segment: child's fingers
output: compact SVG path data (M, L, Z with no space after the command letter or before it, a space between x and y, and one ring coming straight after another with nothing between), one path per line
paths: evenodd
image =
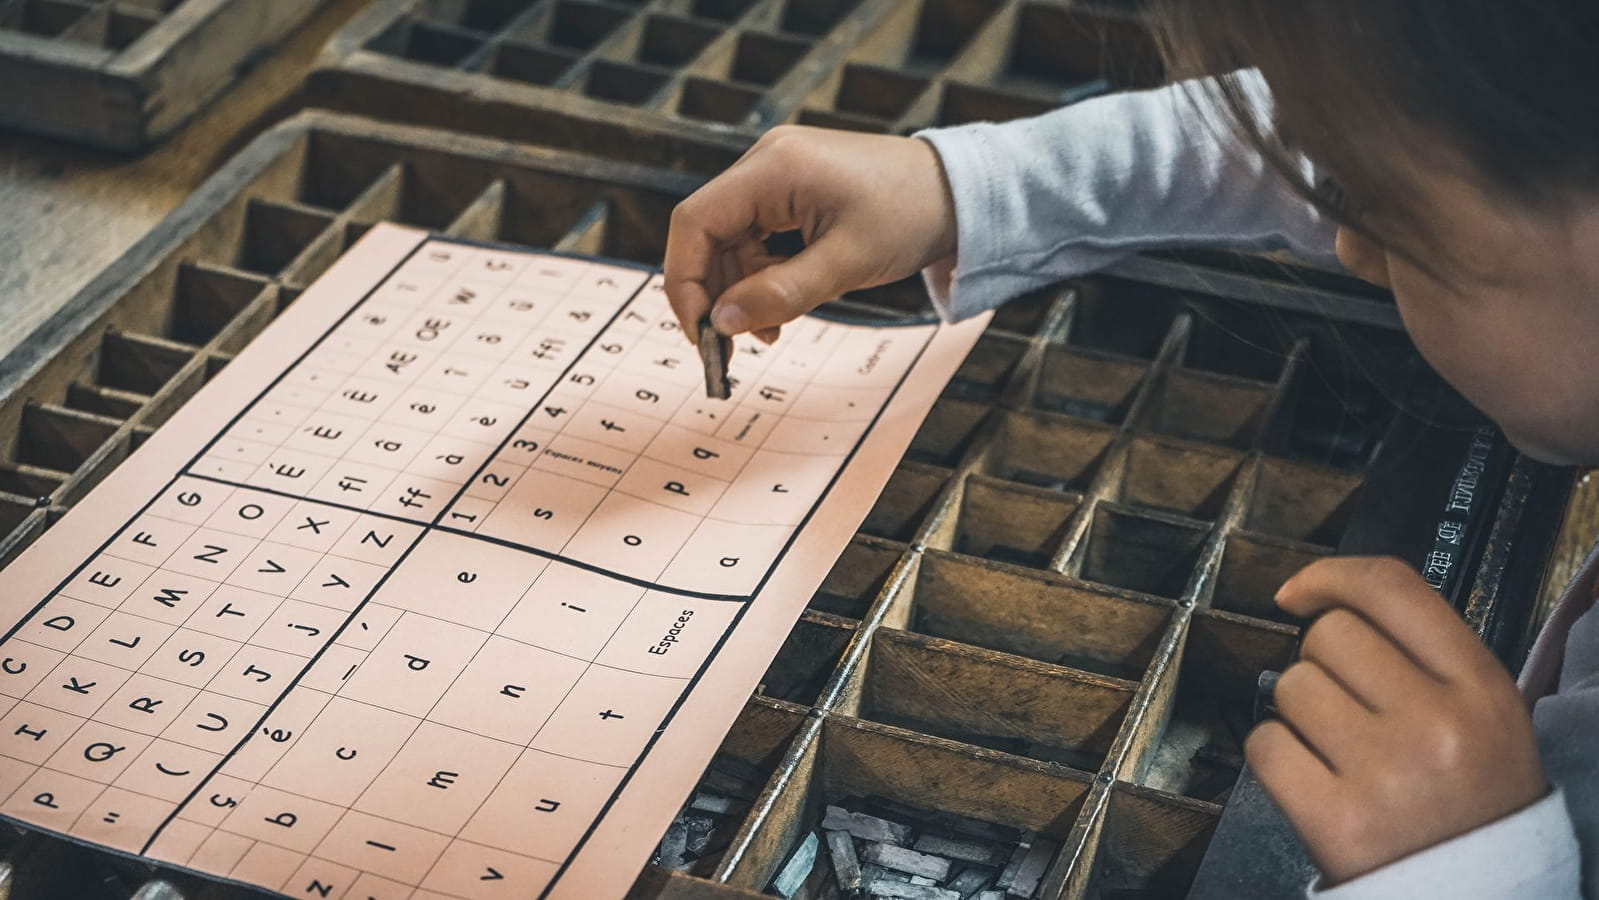
M1300 659L1312 661L1341 683L1365 706L1381 712L1392 712L1407 700L1425 694L1442 683L1441 679L1357 613L1341 607L1326 613L1310 627L1301 646Z
M847 291L858 287L872 275L872 262L860 257L856 242L836 229L822 235L798 254L761 270L727 288L717 300L712 315L717 330L728 335L767 329L780 326Z
M713 285L720 254L741 240L753 240L754 232L784 230L790 223L778 221L762 222L788 205L769 196L787 189L762 176L758 166L747 159L708 183L680 203L672 212L664 258L664 289L686 337L696 339L698 322L710 309L719 285Z
M1366 739L1372 724L1372 710L1315 661L1302 660L1287 669L1279 679L1274 691L1274 701L1280 716L1304 742L1338 772L1360 763L1366 749Z
M1346 557L1323 560L1310 566L1289 580L1277 594L1277 604L1287 611L1307 619L1339 606L1359 614L1431 671L1443 677L1478 674L1486 651L1455 613L1414 570L1400 560L1390 558Z
M1244 747L1245 756L1257 779L1294 826L1309 847L1323 846L1319 841L1324 830L1320 824L1328 813L1339 806L1341 790L1337 775L1282 722L1268 721L1256 727L1246 739Z

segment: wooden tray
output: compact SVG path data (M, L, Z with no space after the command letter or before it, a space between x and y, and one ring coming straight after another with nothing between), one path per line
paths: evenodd
M724 168L762 131L785 121L903 133L922 126L1036 114L1073 98L1113 87L1159 82L1160 69L1148 37L1127 12L1047 0L416 0L381 0L333 40L311 82L313 103L371 116L480 133L706 173Z
M1171 287L1195 276L1194 260L1136 260L1137 278L1100 274L1003 307L934 411L856 538L796 628L721 750L767 777L724 851L685 874L646 870L634 897L756 897L829 802L864 794L1036 831L1062 842L1039 897L1182 896L1205 851L1233 779L1259 671L1289 663L1301 624L1281 618L1268 599L1285 574L1332 549L1397 551L1419 562L1433 549L1438 519L1476 436L1489 446L1464 524L1470 540L1439 582L1488 637L1516 636L1525 611L1501 601L1501 589L1540 577L1564 497L1562 475L1515 459L1479 422L1433 394L1405 336L1378 314L1385 302L1230 257L1206 262L1231 288L1206 294ZM659 262L670 209L699 179L613 161L324 113L306 113L261 136L0 366L0 561L38 536L253 337L371 223L387 219L462 235ZM36 833L15 841L10 859L22 897L127 897L151 872ZM853 315L926 315L919 284L907 282L851 296ZM242 896L174 872L164 875L186 897Z
M122 151L137 151L163 139L235 81L259 52L274 45L328 0L0 0L0 125Z

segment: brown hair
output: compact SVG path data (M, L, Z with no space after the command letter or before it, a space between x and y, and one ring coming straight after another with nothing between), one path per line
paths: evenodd
M1217 73L1206 100L1223 108L1242 134L1288 177L1293 186L1343 224L1361 228L1360 216L1324 185L1307 183L1293 161L1306 149L1356 196L1391 197L1401 186L1377 164L1374 149L1432 155L1432 146L1415 138L1441 139L1451 155L1504 196L1535 205L1557 204L1575 192L1599 189L1599 0L1153 0L1162 48L1174 78ZM1253 120L1244 83L1233 72L1258 67L1271 83L1279 113L1276 127Z

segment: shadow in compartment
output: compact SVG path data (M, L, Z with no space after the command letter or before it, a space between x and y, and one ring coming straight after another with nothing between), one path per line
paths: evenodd
M1150 662L1175 607L1171 603L1141 595L1096 588L1065 577L929 550L918 564L915 577L897 602L904 608L894 614L895 620L908 620L912 631L1129 681L1139 681Z
M867 515L860 528L861 533L901 542L909 542L915 537L934 508L935 503L952 472L947 469L915 462L902 462L890 478L879 498Z
M988 405L950 398L940 398L933 406L928 416L913 438L905 459L940 467L951 468L958 464L971 445L980 425L991 409Z
M908 548L904 545L864 535L858 535L850 542L810 602L810 609L840 617L858 620L865 618L872 605L892 574L896 565Z
M1204 444L1157 437L1134 437L1128 444L1124 464L1112 492L1112 499L1124 504L1209 522L1219 518L1245 466L1245 454Z
M1106 900L1180 900L1187 896L1220 818L1220 809L1214 805L1119 783L1112 789L1094 871L1085 896Z
M984 447L976 466L980 473L1020 484L1064 492L1081 492L1088 487L1104 463L1116 433L1114 429L1096 423L1045 413L1020 413L1004 412L994 440Z
M807 609L794 627L763 676L757 690L760 695L803 705L811 705L817 702L824 688L832 677L845 648L855 636L858 624L855 620Z
M968 477L957 492L952 519L948 514L927 538L929 546L1001 562L1047 569L1066 538L1071 522L1082 501L1081 495L1009 482L1004 480L975 474Z
M1094 508L1087 536L1077 547L1066 571L1088 581L1173 599L1180 596L1192 577L1210 530L1205 524L1169 514L1142 511L1108 502L1101 502Z
M1181 296L1167 288L1105 276L1095 276L1075 283L1076 300L1068 333L1068 343L1075 346L1106 351L1120 355L1150 360L1156 356L1171 329L1175 315L1182 306Z
M844 713L856 714L848 705L858 699L858 715L864 718L997 751L1060 764L1091 773L1100 767L1130 704L1136 683L884 626L875 633L864 669L853 674L859 681L858 697L847 689Z
M1042 410L1118 425L1125 419L1150 368L1142 361L1100 352L1081 350L1053 345L1045 348L1033 405Z

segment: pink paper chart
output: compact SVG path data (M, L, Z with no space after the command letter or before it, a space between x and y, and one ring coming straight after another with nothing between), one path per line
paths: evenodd
M978 328L874 327L803 318L775 345L739 344L731 401L706 400L696 351L679 333L655 271L613 262L461 243L381 226L359 244L143 448L0 577L0 621L16 621L0 645L0 815L110 849L297 896L395 898L621 897L702 765L726 728L799 611L869 505L839 482L877 489Z

